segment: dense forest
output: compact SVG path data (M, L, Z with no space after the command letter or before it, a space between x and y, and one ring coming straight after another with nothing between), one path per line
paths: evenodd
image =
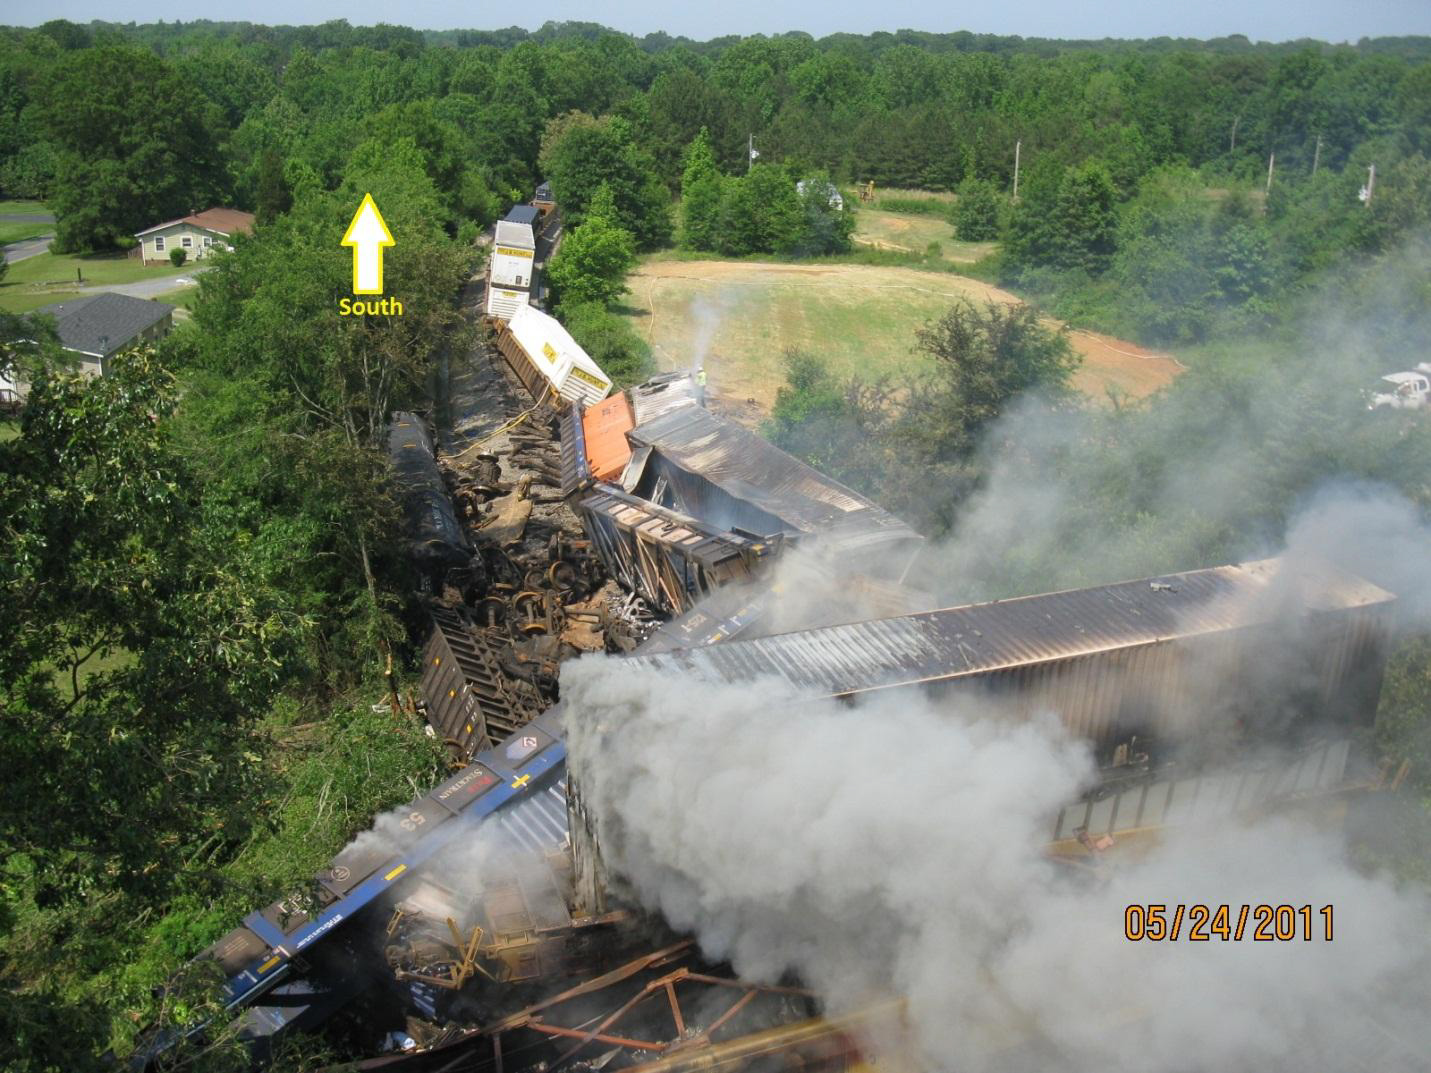
M1071 506L1041 530L987 530L997 563L974 558L995 597L1034 586L1112 580L1098 571L1185 569L1268 548L1319 482L1348 475L1396 488L1423 512L1431 505L1431 434L1415 417L1368 423L1358 391L1370 373L1424 360L1431 298L1431 38L1263 45L1245 40L1064 42L951 33L640 40L583 23L490 32L223 23L82 26L57 20L36 29L0 29L0 198L44 200L57 216L56 252L127 249L136 230L214 204L254 210L259 226L203 274L190 325L91 383L72 377L43 321L0 313L2 358L34 384L15 438L0 442L0 604L0 755L0 1064L17 1072L90 1069L156 1017L184 1019L209 1000L202 991L165 1007L153 989L237 919L311 873L377 810L407 799L441 770L441 751L412 724L371 708L387 655L404 662L407 584L382 471L381 433L390 409L422 403L435 360L469 341L455 296L480 263L476 234L550 178L569 230L549 277L562 318L605 368L629 380L644 368L640 343L611 310L638 255L849 258L855 184L958 192L950 217L961 239L999 242L996 252L971 269L1077 324L1204 350L1165 396L1086 409L1067 388L1075 359L1033 310L957 307L909 341L932 358L927 379L897 384L833 378L816 353L787 355L790 377L767 431L777 440L940 537L958 531L960 510L990 489L1057 481ZM404 236L387 269L410 314L398 320L338 318L332 308L351 267L336 239L365 191ZM1431 671L1426 642L1409 642L1388 681L1388 751L1431 765L1425 730ZM216 1045L191 1068L231 1069L233 1049ZM911 211L947 212L947 202L910 202ZM1224 485L1216 510L1200 492Z

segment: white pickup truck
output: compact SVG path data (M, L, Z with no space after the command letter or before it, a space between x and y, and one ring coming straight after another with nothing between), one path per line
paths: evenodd
M1382 390L1371 393L1367 409L1374 410L1386 408L1397 409L1423 409L1431 406L1431 363L1422 362L1412 371L1392 373L1382 377L1378 385Z

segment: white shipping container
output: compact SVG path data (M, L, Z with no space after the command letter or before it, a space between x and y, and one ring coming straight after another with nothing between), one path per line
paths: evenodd
M502 320L508 320L521 308L529 303L529 291L504 288L489 284L487 297L486 314Z
M508 329L534 369L552 386L560 397L587 405L601 401L611 392L611 380L570 335L556 319L530 305L523 305L510 317Z

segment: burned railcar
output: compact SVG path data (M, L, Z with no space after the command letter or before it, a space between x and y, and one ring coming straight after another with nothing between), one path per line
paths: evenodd
M330 964L317 955L331 946L333 934L359 914L386 901L397 883L461 847L481 825L520 851L539 856L560 851L566 839L565 750L554 713L540 717L401 810L381 816L373 829L358 836L304 889L251 914L197 958L195 964L216 969L224 981L220 996L224 1010L241 1014L240 1035L258 1051L290 1029L314 1027L369 983L353 972L350 954L339 952ZM179 1035L203 1031L203 1024L156 1030L138 1049L130 1065L143 1069L174 1045ZM509 941L501 950L507 961L520 956Z
M1376 785L1379 777L1358 749L1359 734L1375 720L1394 596L1329 565L1270 559L1108 585L737 640L724 639L759 617L759 596L705 623L698 608L684 634L664 627L629 661L632 666L714 682L783 681L799 694L853 699L884 695L893 690L922 690L968 714L1016 720L1053 713L1071 734L1093 745L1100 776L1084 795L1049 817L1050 851L1088 853L1129 835L1183 825L1211 826L1265 808ZM608 899L597 822L583 807L579 778L569 780L571 841L579 902L598 910ZM870 711L870 734L880 733L878 707ZM694 648L671 648L680 635L694 639Z
M400 411L393 414L388 437L389 456L395 485L403 510L407 550L425 585L430 588L440 586L447 570L469 564L473 551L457 519L449 493L438 466L433 442L424 421L414 413Z
M1217 753L1259 742L1369 725L1379 693L1392 595L1327 564L1303 565L1276 558L1077 590L1072 590L635 657L638 664L685 671L718 682L780 677L802 692L843 697L916 686L943 696L971 698L1005 717L1022 718L1053 711L1071 733L1094 744L1101 760L1111 766L1130 751L1172 742L1183 752Z
M634 427L627 435L634 452L620 483L626 491L663 507L679 511L715 528L765 539L818 540L822 546L861 559L866 567L873 566L881 576L900 578L923 541L908 525L860 494L808 466L751 431L697 406L680 406Z
M481 629L476 627L462 609L432 606L428 609L433 628L423 654L423 666L419 685L426 721L454 755L468 759L515 733L549 706L549 701L532 675L514 674L512 664L516 657L511 644L492 644Z
M891 581L902 576L922 542L912 529L862 496L814 470L744 428L709 413L698 404L689 376L667 376L632 390L629 408L613 405L606 410L567 411L562 420L562 486L610 574L664 615L684 615L723 586L754 581L788 544L817 544L825 557L853 574L874 574Z

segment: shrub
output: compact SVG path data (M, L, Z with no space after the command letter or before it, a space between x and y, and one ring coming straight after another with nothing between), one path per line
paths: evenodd
M589 302L562 305L561 314L564 325L576 340L612 379L617 388L640 382L648 377L653 370L650 348L626 321L599 303Z
M187 256L187 251L182 248L175 247L169 253L169 259L174 267L180 267L186 262Z

